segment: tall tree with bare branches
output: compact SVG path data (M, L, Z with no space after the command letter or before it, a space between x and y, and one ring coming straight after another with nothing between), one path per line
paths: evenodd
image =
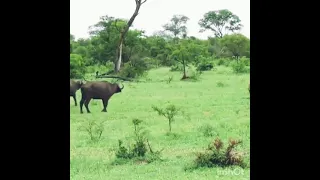
M117 61L115 64L115 72L119 72L122 59L122 54L123 42L126 35L129 29L139 12L141 5L145 3L148 0L135 0L136 4L136 7L134 12L127 24L121 31L120 34L120 39L118 45L117 52L118 56Z

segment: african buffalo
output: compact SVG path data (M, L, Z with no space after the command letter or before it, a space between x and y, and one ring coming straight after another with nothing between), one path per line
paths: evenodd
M122 88L117 84L116 83L112 83L105 81L89 81L91 82L86 82L86 84L82 85L81 89L82 97L80 103L80 111L81 115L83 112L82 108L84 103L87 113L90 113L88 106L91 99L101 99L103 103L103 108L102 112L107 112L107 108L108 102L112 95L116 93L120 93L124 87L122 84Z
M72 96L74 100L75 104L75 106L77 106L76 93L76 91L80 89L83 84L83 83L82 81L78 81L72 80L70 78L70 97Z

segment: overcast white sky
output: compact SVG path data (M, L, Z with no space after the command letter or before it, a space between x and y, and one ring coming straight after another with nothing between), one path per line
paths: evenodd
M163 30L162 25L168 23L173 15L178 14L184 15L190 18L187 25L189 36L194 36L205 40L209 36L213 36L213 33L209 31L203 33L199 33L200 28L198 22L206 12L223 9L227 9L239 16L244 26L240 33L241 33L250 38L250 0L170 0L147 0L147 2L142 5L140 9L139 14L136 18L133 24L133 28L138 29L145 30L147 35L151 35L154 31ZM100 16L106 15L120 18L129 19L135 10L135 0L70 0L70 33L75 35L76 39L89 37L88 31L88 27L98 22Z

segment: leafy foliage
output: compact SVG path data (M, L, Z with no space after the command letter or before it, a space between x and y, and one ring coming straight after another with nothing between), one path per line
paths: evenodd
M166 118L167 118L169 125L169 131L171 134L172 125L171 127L172 122L174 122L175 115L176 116L179 112L180 110L175 106L171 104L172 105L168 105L166 108L162 109L156 106L152 106L152 109L158 113L158 115L163 116Z
M237 30L240 30L242 26L240 18L236 15L231 12L231 11L224 9L225 10L211 11L207 12L202 19L199 20L199 24L202 29L199 31L202 32L208 30L210 30L214 32L215 36L221 38L229 31L233 32Z
M81 126L80 129L85 131L87 132L89 136L91 141L93 142L97 142L97 141L101 140L102 134L104 130L104 121L90 120L91 121L86 121L86 123Z
M127 148L123 146L123 142L120 140L118 140L118 149L116 152L116 159L113 164L117 165L118 164L126 163L127 161L128 160L133 159L137 161L143 161L149 163L150 163L156 160L161 160L160 156L162 150L160 151L153 151L146 137L145 138L146 131L143 131L143 127L139 126L142 122L142 120L137 119L133 119L132 122L134 126L134 136L135 142L131 147ZM148 150L149 147L149 152Z
M84 75L86 70L85 67L84 61L82 57L80 56L82 55L74 54L70 54L70 78L82 78Z
M189 19L189 18L183 15L175 15L171 18L170 23L164 25L163 28L166 30L164 31L168 31L172 33L174 37L178 37L180 35L185 36L187 33L187 29L186 24Z
M249 39L245 36L241 34L233 34L231 35L227 35L222 38L221 39L220 41L222 46L226 48L226 50L230 52L232 55L232 56L236 57L237 61L240 56L243 56L249 51L250 47L250 43Z
M192 36L187 36L187 28L186 24L190 18L183 15L174 15L167 24L163 25L164 30L159 31L150 36L146 36L144 31L138 29L130 28L124 38L123 45L122 61L119 75L131 78L137 78L144 75L152 68L156 68L162 66L171 67L171 71L181 71L183 75L182 79L194 79L200 75L204 71L214 70L216 66L228 66L234 57L238 61L242 58L246 58L245 62L246 68L241 65L233 65L234 72L238 73L243 72L248 72L248 66L250 66L250 40L246 37L238 33L234 34L224 35L228 31L236 31L242 27L239 17L227 10L221 10L219 11L211 11L205 14L203 19L200 20L202 30L210 30L215 31L216 37L210 37L206 40L202 40ZM99 70L99 74L112 74L118 56L117 51L121 30L126 26L128 20L105 15L101 17L97 23L89 27L90 38L85 39L81 38L77 39L70 33L70 78L81 78L87 73L93 74ZM197 69L194 71L190 66L192 65Z
M205 152L201 153L197 153L197 156L195 160L192 168L209 167L213 167L217 166L221 167L234 166L239 166L243 168L247 167L246 166L244 162L244 154L241 152L235 150L235 149L238 145L242 143L242 141L238 140L234 140L230 139L229 142L228 146L224 149L224 144L221 140L220 138L216 138L212 143L208 145L208 147Z

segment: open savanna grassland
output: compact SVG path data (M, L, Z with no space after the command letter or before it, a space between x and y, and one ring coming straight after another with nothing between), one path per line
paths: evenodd
M101 100L92 100L89 106L92 114L87 114L84 108L84 114L79 113L79 104L76 108L72 98L70 98L70 122L71 128L70 151L70 179L75 180L150 180L167 180L188 179L192 180L221 179L232 179L236 180L249 179L250 168L234 172L225 170L222 174L222 168L203 168L185 172L184 167L191 163L196 157L195 153L204 151L216 137L220 137L226 144L229 138L241 139L243 142L238 148L246 153L245 161L249 164L250 142L250 95L247 88L250 76L249 74L235 75L229 67L218 66L216 70L205 72L200 76L200 80L196 82L190 82L180 81L181 72L170 72L168 68L161 68L149 71L147 81L138 83L124 82L125 87L121 93L115 95L110 99L107 113L101 112L103 106ZM134 127L131 121L135 118L143 120L142 126L148 131L147 136L154 151L164 148L161 154L163 161L155 161L149 164L140 164L133 162L122 165L111 165L115 158L115 151L118 147L118 139L122 140L125 146L133 142ZM172 132L176 135L167 135L168 129L168 122L164 117L160 116L152 109L152 105L165 108L169 103L184 110L189 118L178 115L172 125ZM88 122L94 120L105 120L101 141L97 142L91 142L88 133L81 128ZM212 137L205 136L202 129L206 126L213 126ZM169 84L165 81L170 76L174 77ZM81 92L77 91L77 97L80 102Z

